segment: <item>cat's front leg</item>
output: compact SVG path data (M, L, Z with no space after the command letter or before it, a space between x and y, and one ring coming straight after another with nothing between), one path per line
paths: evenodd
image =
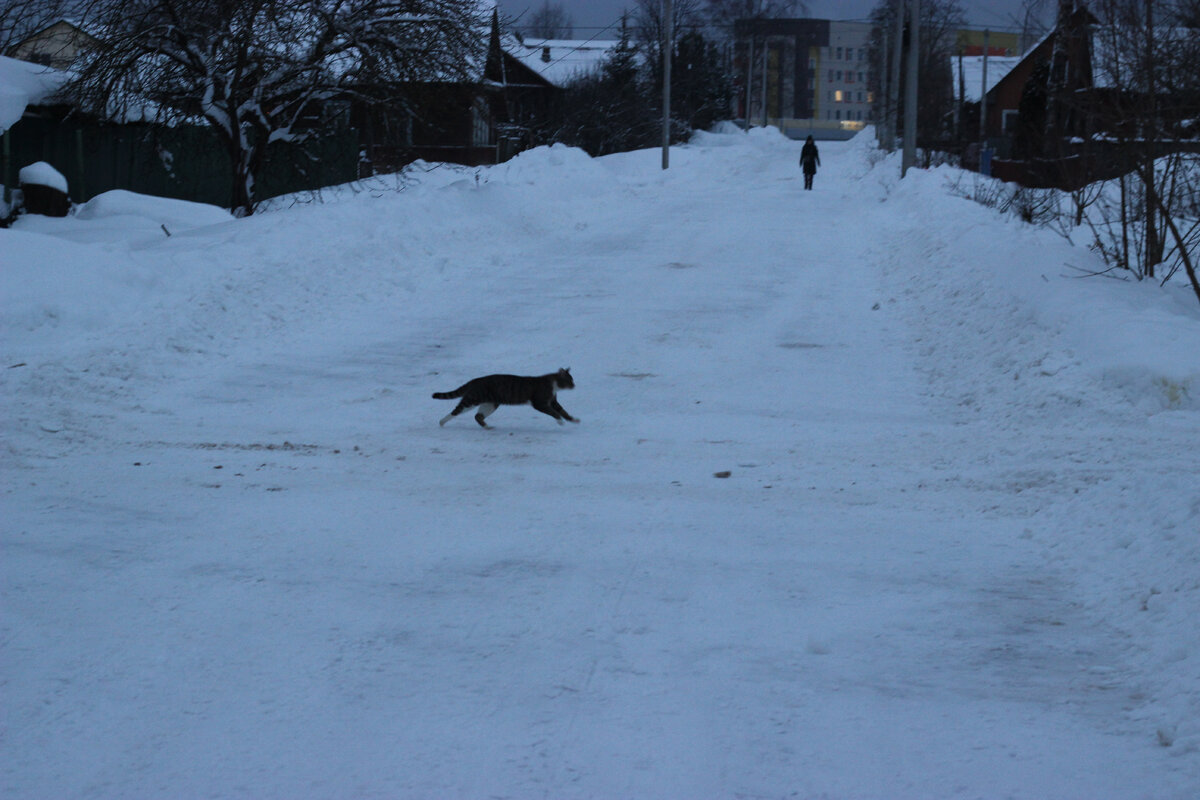
M580 420L571 416L556 400L552 400L552 406L560 418L558 420L561 425L562 419L565 419L573 423L579 424Z

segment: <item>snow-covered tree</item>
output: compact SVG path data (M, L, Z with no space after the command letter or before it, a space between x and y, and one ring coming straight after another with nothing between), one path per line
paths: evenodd
M324 103L335 98L371 103L403 103L409 88L422 82L468 80L483 46L481 8L477 0L86 0L85 15L93 30L102 31L103 46L80 67L72 89L85 109L116 119L202 120L214 130L230 158L234 189L230 207L241 216L254 212L255 180L269 142L301 140L322 128Z
M627 20L623 20L618 43L598 70L574 80L565 90L550 121L540 135L543 140L563 143L579 147L594 156L626 151L650 146L656 142L660 131L660 117L647 89L642 58L631 38Z

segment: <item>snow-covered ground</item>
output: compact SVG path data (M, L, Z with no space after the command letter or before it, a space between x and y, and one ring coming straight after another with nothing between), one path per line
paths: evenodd
M9 798L245 797L250 798L1054 798L1195 800L1200 790L1200 308L1186 288L1075 277L1097 263L1087 250L951 195L945 169L899 177L895 160L874 157L869 136L824 145L815 191L802 191L796 144L771 131L700 135L661 172L656 150L595 159L556 145L490 169L412 171L405 191L341 191L235 222L216 210L114 195L63 221L27 217L0 235L3 514L0 793ZM501 408L483 431L466 414L439 428L452 403L429 398L486 372L546 373L569 365L579 387L559 399L583 424L561 426L528 408Z

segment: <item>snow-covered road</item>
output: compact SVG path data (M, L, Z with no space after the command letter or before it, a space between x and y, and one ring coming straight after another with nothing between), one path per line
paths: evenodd
M403 192L358 192L248 218L161 233L147 203L67 221L29 220L1 234L4 479L1 742L4 797L573 798L1196 798L1200 782L1200 314L1183 291L1064 277L1092 255L951 195L945 169L898 179L893 161L876 164L866 141L824 144L815 192L802 192L797 144L758 130L752 136L702 134L661 172L655 151L593 159L563 147L537 149L492 170L432 170ZM428 397L486 372L542 373L570 365L578 386L559 400L583 424L563 427L527 408L501 408L482 431L465 415L438 427L451 404Z

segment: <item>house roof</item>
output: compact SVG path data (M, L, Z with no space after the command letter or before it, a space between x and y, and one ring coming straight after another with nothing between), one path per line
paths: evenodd
M979 102L983 92L983 78L984 56L951 56L950 67L953 78L952 84L955 99L973 103ZM986 91L991 91L1023 58L1015 56L988 56L987 61L987 84ZM959 81L961 63L962 82ZM961 90L965 98L960 98Z
M22 61L4 56L0 56L0 132L4 131L20 120L27 106L41 101L55 92L69 78L66 73L40 65Z
M1092 65L1092 79L1094 88L1132 87L1138 79L1137 74L1143 54L1142 49L1144 45L1139 41L1132 41L1121 31L1108 26L1095 26L1091 29ZM1156 26L1153 30L1154 47L1184 47L1190 45L1194 47L1197 35L1195 29L1163 26ZM1163 62L1159 69L1166 70L1169 65Z
M528 67L557 87L564 86L576 78L597 70L608 55L619 43L615 40L518 39L514 36L506 36L504 43L504 49Z

